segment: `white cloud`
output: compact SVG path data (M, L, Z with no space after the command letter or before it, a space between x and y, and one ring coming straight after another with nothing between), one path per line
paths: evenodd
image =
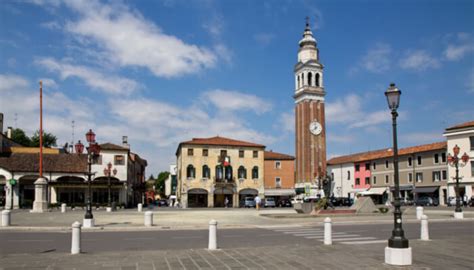
M403 133L399 135L402 142L408 144L422 144L435 142L440 141L444 141L445 139L442 134L442 132L414 132L410 133Z
M417 50L415 51L410 51L406 53L399 63L401 68L419 71L423 71L432 68L439 68L440 66L440 61L436 59L429 55L426 51L422 50Z
M148 68L155 76L166 77L175 77L199 72L203 69L215 66L217 59L216 55L209 49L186 43L177 37L166 34L154 23L145 19L139 12L120 4L108 5L93 1L71 1L66 4L81 15L77 21L68 21L65 30L75 35L80 39L84 39L97 45L108 58L118 65L123 67L127 66Z
M474 69L471 69L467 79L466 86L468 90L468 92L474 93Z
M381 73L389 70L391 62L390 57L392 50L390 45L382 43L377 43L374 47L368 50L366 54L362 58L361 63L361 67L371 72L377 73Z
M281 114L278 120L278 126L276 126L274 127L278 129L276 130L286 131L284 132L294 133L295 129L295 119L294 112L292 111L290 112L285 112Z
M51 30L57 30L61 29L61 28L60 24L56 21L48 21L50 22L46 22L39 24L43 27Z
M40 78L42 79L38 79L38 81L42 81L43 87L56 89L58 86L55 80L54 80L50 78Z
M17 88L23 89L21 88L26 88L28 84L27 80L20 76L9 74L0 74L0 93L5 93L9 91L15 91L19 89ZM2 98L2 100L6 100L4 99Z
M52 58L42 58L35 61L35 63L44 67L53 72L57 72L63 81L71 77L76 77L82 79L86 84L94 89L100 90L112 94L130 94L140 88L138 83L133 80L112 75L106 75L97 70L85 66L73 65L63 61L63 63Z
M221 90L220 89L208 91L203 93L201 99L205 102L209 102L220 110L225 111L248 110L254 111L255 113L259 114L267 112L271 109L272 105L268 102L254 95L246 94L235 91L231 91Z
M455 40L452 40L450 44L449 43L446 49L445 48L444 55L445 59L449 60L450 61L456 61L461 59L466 55L470 53L474 52L474 41L472 37L469 33L458 33L456 36Z
M349 143L354 142L354 136L348 135L342 135L336 134L330 133L332 134L328 134L327 137L328 142L343 143Z
M275 37L275 35L270 33L257 33L259 34L255 34L254 37L255 41L260 45L264 47L268 46L273 40Z
M369 113L366 113L363 118L356 121L354 123L349 125L349 127L353 128L357 128L373 126L378 124L390 122L391 120L390 113L389 115L388 111L382 110L384 111L377 111Z

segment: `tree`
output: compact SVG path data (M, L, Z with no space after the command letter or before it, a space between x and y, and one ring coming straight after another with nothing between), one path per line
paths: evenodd
M43 147L49 147L56 146L57 138L53 134L49 133L43 131ZM39 147L40 143L39 142L39 131L36 131L32 137L31 138L31 142L30 146L35 147Z
M23 130L18 128L14 128L13 130L12 128L12 137L11 139L15 142L19 144L27 147L31 145L31 139L27 136Z
M170 173L166 171L162 172L160 172L155 182L155 190L159 193L163 195L164 195L165 191L165 182L167 178L168 178Z

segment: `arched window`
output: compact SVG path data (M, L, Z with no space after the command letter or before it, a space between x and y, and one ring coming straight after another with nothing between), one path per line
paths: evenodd
M259 177L258 167L256 166L254 166L252 170L252 179L258 179Z
M228 180L232 180L233 176L232 166L226 166L225 169L225 179Z
M312 74L310 71L308 74L308 85L311 86L312 86Z
M210 169L207 165L203 165L202 170L202 177L205 178L209 179L210 177Z
M304 73L302 73L301 76L302 85L304 85Z
M320 85L320 74L318 73L316 73L315 80L316 86L319 87Z
M216 174L216 180L223 180L223 171L222 166L218 165L216 167L216 171L215 176Z
M186 174L187 178L195 178L195 169L193 165L188 165L187 167Z
M300 86L300 78L301 77L297 76L297 83L298 89Z
M246 169L242 166L241 165L238 169L238 178L241 179L245 179L247 178L247 174Z

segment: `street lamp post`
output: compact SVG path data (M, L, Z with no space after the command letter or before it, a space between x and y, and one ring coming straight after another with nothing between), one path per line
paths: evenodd
M110 179L111 175L115 176L117 174L117 170L115 167L112 171L112 165L109 161L106 168L104 168L104 175L106 175L108 179L108 210L112 211L111 198L111 184Z
M391 236L388 241L388 246L385 250L385 261L387 264L398 265L411 265L412 258L411 249L407 238L405 238L402 226L402 213L400 207L399 169L398 168L398 155L397 132L397 124L396 119L398 115L397 110L400 99L401 91L392 83L385 93L387 99L388 105L392 115L393 139L393 147L394 155L393 159L394 169L394 182L395 186L394 207L395 205L394 214L394 228Z
M95 157L99 155L100 151L100 146L96 143L95 138L95 133L90 129L86 134L86 139L89 144L87 148L88 170L87 174L88 180L88 196L85 216L84 217L84 227L94 227L94 221L92 211L92 200L91 187L92 175L95 175L91 171L92 162ZM77 154L82 154L84 149L84 145L79 141L75 146Z
M453 167L455 168L455 174L456 186L455 190L456 196L456 206L455 210L454 217L458 219L462 219L463 217L463 213L460 202L459 189L459 167L463 167L466 165L469 160L469 155L465 152L462 157L459 157L460 149L458 145L455 145L453 149L453 154L455 155L448 154L448 164Z

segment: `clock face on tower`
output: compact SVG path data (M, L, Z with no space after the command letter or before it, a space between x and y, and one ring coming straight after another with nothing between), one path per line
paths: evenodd
M322 131L322 126L319 122L315 121L312 121L309 126L309 128L310 132L314 135L319 135Z

